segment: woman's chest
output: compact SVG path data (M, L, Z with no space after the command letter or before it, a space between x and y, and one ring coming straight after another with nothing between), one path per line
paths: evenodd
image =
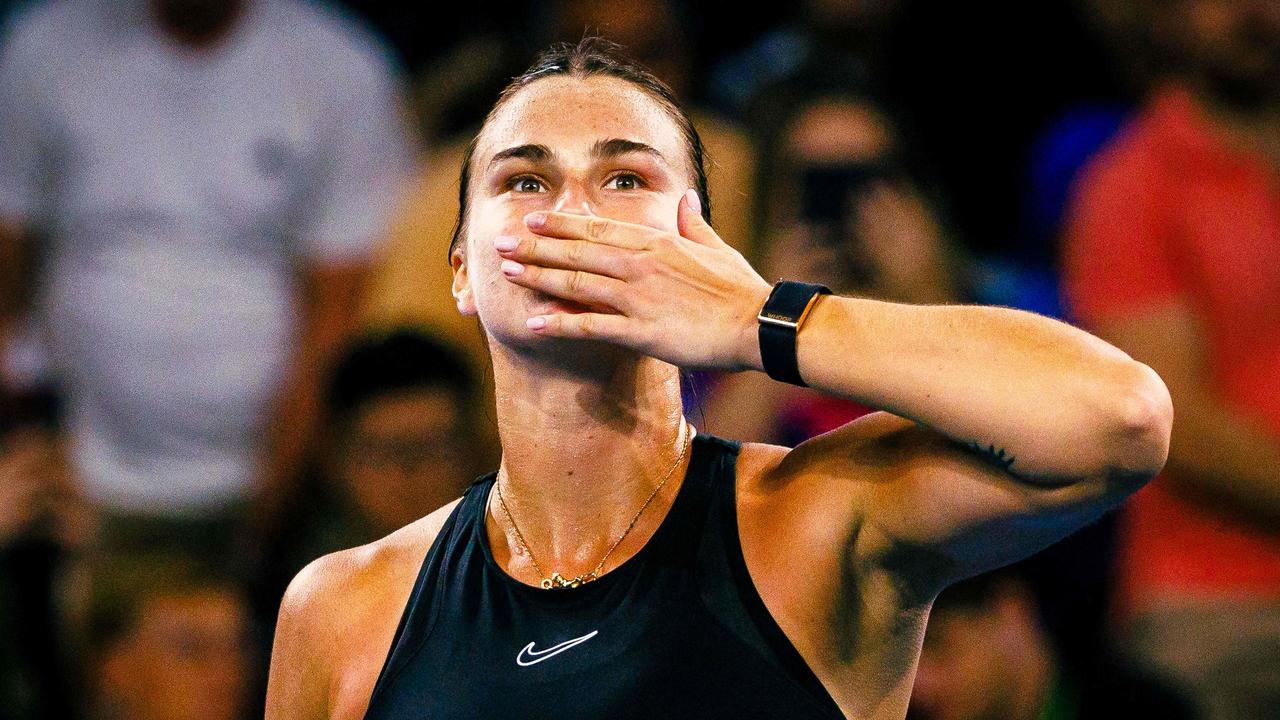
M416 718L626 718L630 717L709 718L828 718L784 670L708 612L695 597L668 594L655 603L625 603L607 612L548 612L543 608L515 608L503 602L459 612L444 612L420 647L410 649L374 697L367 717L385 720Z

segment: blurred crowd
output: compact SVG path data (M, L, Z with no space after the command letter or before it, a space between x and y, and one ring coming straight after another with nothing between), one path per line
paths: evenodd
M1177 419L1167 471L1118 512L1031 559L951 588L937 600L924 644L910 716L924 720L1054 720L1072 718L1280 718L1280 4L1270 0L1063 0L999 5L916 0L811 0L752 9L692 0L497 2L471 8L405 2L269 0L0 0L0 718L210 719L259 718L274 616L285 585L312 558L378 538L446 503L499 461L483 333L454 309L445 254L457 210L458 170L467 143L502 86L547 44L599 33L657 72L690 108L707 149L714 226L767 278L821 281L839 293L912 303L993 303L1060 317L1092 331L1158 371L1172 392ZM693 374L685 393L698 430L741 440L794 445L872 410L753 374Z

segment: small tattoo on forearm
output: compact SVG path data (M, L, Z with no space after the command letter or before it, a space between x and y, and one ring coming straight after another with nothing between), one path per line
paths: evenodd
M994 445L989 445L985 448L975 441L970 441L964 446L969 450L988 462L1008 472L1015 461L1015 456L1006 452L1006 450L1002 448L997 449Z

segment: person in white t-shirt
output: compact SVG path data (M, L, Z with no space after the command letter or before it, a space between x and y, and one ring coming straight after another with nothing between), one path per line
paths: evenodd
M388 55L370 35L342 16L297 0L64 0L35 6L13 18L0 48L0 268L0 356L25 310L32 310L66 401L69 450L88 496L109 515L177 520L233 517L256 496L255 508L269 507L302 455L315 422L316 382L330 353L352 323L361 282L414 156Z

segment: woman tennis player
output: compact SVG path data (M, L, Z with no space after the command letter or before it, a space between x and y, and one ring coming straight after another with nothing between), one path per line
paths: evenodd
M267 718L478 719L569 718L903 718L933 597L949 583L1026 556L1100 516L1157 473L1165 461L1172 419L1168 393L1157 375L1110 345L1065 324L1015 310L970 306L910 306L832 295L800 282L769 283L711 229L699 137L666 88L600 40L551 49L503 93L479 133L462 170L460 220L450 252L458 310L479 317L491 348L503 460L459 499L376 543L319 559L299 574L286 593L277 627L268 692ZM753 371L884 409L794 448L739 442L697 431L682 415L679 367Z

